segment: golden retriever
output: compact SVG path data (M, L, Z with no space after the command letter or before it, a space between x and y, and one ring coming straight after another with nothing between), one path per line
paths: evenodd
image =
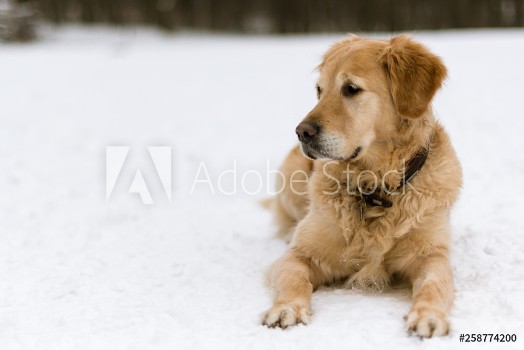
M453 278L449 260L449 210L457 198L462 184L461 167L447 134L432 112L431 101L445 79L447 71L441 59L407 36L401 35L388 40L373 40L349 36L334 44L327 52L318 68L319 76L317 87L318 102L296 129L301 145L291 151L281 169L283 176L278 184L281 190L271 202L281 233L292 232L292 237L286 254L272 265L267 275L274 297L274 304L264 316L263 325L285 327L311 322L311 294L318 285L344 281L347 286L380 290L397 280L408 281L412 287L413 304L405 318L407 330L421 337L441 336L449 333L447 314L453 302Z

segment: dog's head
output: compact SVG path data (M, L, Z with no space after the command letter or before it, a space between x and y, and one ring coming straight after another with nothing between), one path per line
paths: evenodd
M297 127L296 132L301 142L304 154L312 159L321 158L351 161L363 157L374 144L386 141L399 132L400 120L420 118L429 107L433 97L441 85L446 75L446 69L441 60L423 46L403 34L388 41L370 40L352 36L338 42L329 49L318 68L320 74L317 86L318 103Z

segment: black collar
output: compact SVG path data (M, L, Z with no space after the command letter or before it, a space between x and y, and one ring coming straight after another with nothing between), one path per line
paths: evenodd
M399 186L395 190L399 189L406 185L410 180L412 180L421 169L425 163L427 159L428 155L428 149L423 146L417 153L408 163L407 168L401 181ZM393 205L392 201L385 198L381 196L379 188L381 186L377 186L374 192L370 193L363 193L359 187L359 192L360 196L363 200L365 206L381 206L385 208L389 208Z

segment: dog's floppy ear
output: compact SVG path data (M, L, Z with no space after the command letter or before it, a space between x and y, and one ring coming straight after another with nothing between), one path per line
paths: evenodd
M391 39L387 46L380 56L380 61L386 71L394 104L395 104L397 111L401 116L411 118L417 118L427 109L432 99L436 92L440 87L447 74L447 70L440 58L433 54L423 46L404 34Z

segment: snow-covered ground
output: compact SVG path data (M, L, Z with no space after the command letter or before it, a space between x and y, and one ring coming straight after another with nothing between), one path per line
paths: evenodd
M33 45L0 45L0 349L322 349L336 346L349 349L375 349L379 347L410 349L522 348L524 340L524 154L524 83L524 30L419 33L414 36L444 58L451 75L435 102L435 109L450 133L464 167L465 187L452 217L456 303L451 315L452 332L449 337L422 341L405 335L402 317L410 306L408 290L370 294L356 290L322 289L314 294L312 324L285 330L266 328L259 324L263 312L271 305L262 277L265 268L285 250L284 243L275 238L270 215L256 204L267 195L267 169L276 169L288 148L295 144L294 128L315 102L314 69L323 51L339 36L281 37L254 37L183 34L168 35L152 31L66 28L48 31L43 40ZM172 200L170 204L148 153L147 146L172 146ZM107 146L130 146L129 155L111 196L106 202L106 150ZM519 337L516 344L460 344L459 333L515 333ZM155 204L143 205L139 195L126 192L139 167ZM256 176L249 169L263 174L261 191Z

